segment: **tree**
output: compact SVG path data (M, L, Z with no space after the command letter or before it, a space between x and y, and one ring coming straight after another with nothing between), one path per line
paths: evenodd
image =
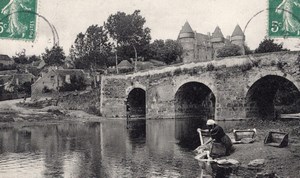
M20 56L14 56L13 59L16 64L27 64L28 62L28 60L26 56L22 55Z
M26 82L18 86L16 86L16 90L20 93L24 92L25 94L26 92L27 96L30 96L31 94L31 87L32 83L30 82Z
M240 46L233 44L226 44L226 45L217 51L217 57L221 57L236 56L242 55L242 52Z
M65 54L62 48L63 47L57 46L53 46L50 50L47 48L45 49L45 53L42 54L42 57L45 62L47 66L54 65L59 66L65 63L64 62L64 61L66 57L65 58Z
M110 37L116 41L118 54L121 54L121 57L126 58L130 58L134 57L137 61L138 53L139 51L140 56L144 55L143 50L144 52L146 47L150 42L151 38L150 34L150 30L148 27L144 27L145 22L146 22L145 18L140 15L140 10L136 10L131 14L127 14L123 12L118 12L115 14L109 16L105 24L105 28L109 31ZM131 48L132 50L128 50Z
M70 83L66 83L66 81L59 89L59 91L70 91L81 90L85 90L86 86L87 86L84 77L80 76L72 75L70 79Z
M180 57L182 53L183 50L181 45L177 41L168 39L168 40L165 41L161 40L156 40L152 43L149 45L148 58L152 58L166 63L169 64L176 61L178 57Z
M16 52L16 56L13 57L13 61L14 60L16 64L31 64L33 62L41 60L39 56L34 55L30 56L31 57L26 56L26 50L24 49L20 52Z
M249 47L248 45L244 44L245 55L253 54L253 52Z
M266 38L262 41L261 41L257 49L255 49L254 53L263 53L274 52L283 51L287 51L287 49L284 49L282 45L283 44L278 44L274 42L274 39L268 39Z
M39 56L33 55L28 58L28 62L31 63L36 61L40 61L41 60Z
M26 56L26 51L24 48L22 51L14 53L17 55L13 57L14 62L17 64L27 64L28 62L28 58Z
M94 25L90 25L84 34L83 33L79 33L74 43L71 47L70 52L72 60L73 59L76 68L85 69L89 69L96 68L96 66L101 66L105 68L107 67L106 62L107 58L111 52L112 46L110 42L109 41L107 33L108 33L102 26Z

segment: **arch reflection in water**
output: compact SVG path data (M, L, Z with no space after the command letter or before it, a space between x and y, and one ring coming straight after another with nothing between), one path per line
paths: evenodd
M199 174L199 168L193 154L177 145L175 141L175 125L173 120L146 121L144 120L130 121L130 126L127 130L127 124L126 120L105 121L101 123L71 123L49 124L34 124L29 126L19 125L14 125L0 129L0 174L4 177L85 177L174 177L194 177Z

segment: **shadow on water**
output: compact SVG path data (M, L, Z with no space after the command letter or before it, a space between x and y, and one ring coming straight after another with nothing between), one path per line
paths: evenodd
M7 178L14 177L70 177L74 178L79 177L197 177L200 172L198 164L194 158L194 154L188 150L178 145L175 136L175 120L138 120L130 121L128 126L126 120L115 120L99 122L80 123L38 124L25 125L19 124L14 124L9 127L0 127L0 175Z
M176 118L175 121L175 136L180 146L188 149L193 150L199 146L200 144L200 140L199 135L197 131L197 128L206 129L208 129L206 125L206 119L196 118ZM219 125L223 128L225 132L232 132L236 125L242 122L243 121L216 121L218 125ZM209 135L205 135L208 137L204 137L204 140L209 138Z
M137 140L144 141L145 144L146 130L146 120L144 119L138 119L136 120L128 121L127 124L127 130L129 137L129 139L133 141L133 142Z
M193 150L199 146L200 144L200 140L199 135L197 131L197 128L205 129L206 127L206 121L202 119L196 118L176 118L175 121L175 134L177 141L178 139L178 144L182 147L187 148L191 150Z

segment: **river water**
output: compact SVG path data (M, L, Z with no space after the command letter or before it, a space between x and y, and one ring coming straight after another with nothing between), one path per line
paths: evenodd
M175 119L168 120L138 120L127 122L124 120L110 120L98 122L31 123L29 124L8 124L0 126L0 177L7 178L26 177L30 178L41 177L64 177L68 178L97 177L187 177L201 177L201 170L199 164L194 158L195 154L191 151L199 145L199 138L197 135L196 128L202 126L203 122Z

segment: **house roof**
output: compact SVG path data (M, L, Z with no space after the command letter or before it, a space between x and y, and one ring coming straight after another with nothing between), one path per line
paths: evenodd
M133 68L133 66L130 62L126 60L122 60L117 66L119 69L129 69Z
M0 75L0 80L4 81L2 82L4 83L0 84L1 85L10 81L12 81L10 80L14 77L11 75Z
M46 64L44 60L41 60L38 65L37 67L38 69L42 69Z
M19 83L31 82L31 80L35 78L35 76L29 73L24 73L26 74L22 73L24 74L14 74L13 80L14 78L14 80L18 79L19 81Z
M231 36L244 36L244 34L240 26L238 25L237 24Z
M218 27L220 26L217 26L212 34L212 38L224 38L223 34L222 33L220 28Z
M0 54L0 60L5 61L12 61L12 59L7 55Z
M187 22L189 21L186 21L180 32L183 33L194 33L189 23Z
M18 72L17 70L3 70L5 71L0 71L0 75L10 75L14 74Z

